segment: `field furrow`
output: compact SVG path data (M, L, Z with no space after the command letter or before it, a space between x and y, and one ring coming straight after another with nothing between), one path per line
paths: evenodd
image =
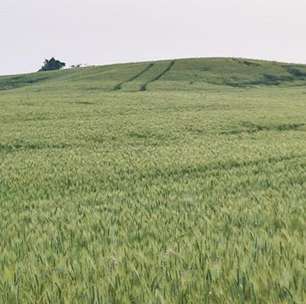
M175 61L171 61L168 67L155 77L151 79L142 85L141 84L140 91L146 91L149 84L153 83L154 82L159 80L171 70L175 63Z
M154 63L150 63L146 68L137 74L133 76L127 80L120 83L115 86L113 90L115 91L117 90L121 90L123 85L133 81L137 79L151 69L154 65Z

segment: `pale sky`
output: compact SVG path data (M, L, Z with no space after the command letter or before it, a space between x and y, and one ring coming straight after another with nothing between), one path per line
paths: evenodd
M243 57L269 59L288 62L306 63L306 0L160 0L0 0L0 75L36 71L45 59L53 56L69 64L105 64L121 62L131 62L157 59L203 57Z

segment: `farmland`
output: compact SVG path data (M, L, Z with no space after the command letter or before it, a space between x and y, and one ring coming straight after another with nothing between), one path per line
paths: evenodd
M254 60L211 58L125 64L0 77L0 303L90 303L117 304L254 303L289 303L304 304L306 300L306 66Z

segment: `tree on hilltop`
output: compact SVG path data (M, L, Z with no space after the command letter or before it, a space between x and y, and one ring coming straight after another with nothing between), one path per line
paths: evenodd
M65 63L55 59L53 56L50 60L46 59L45 58L44 64L39 71L46 71L59 70L66 66L66 64Z

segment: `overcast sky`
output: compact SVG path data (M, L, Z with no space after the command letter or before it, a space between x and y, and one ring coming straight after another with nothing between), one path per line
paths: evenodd
M54 56L70 65L79 63L90 64L104 64L120 62L130 62L157 59L195 57L213 57L226 56L271 59L282 61L306 63L306 39L305 35L306 25L306 0L162 0L0 0L0 75L36 71L41 65L44 59Z

